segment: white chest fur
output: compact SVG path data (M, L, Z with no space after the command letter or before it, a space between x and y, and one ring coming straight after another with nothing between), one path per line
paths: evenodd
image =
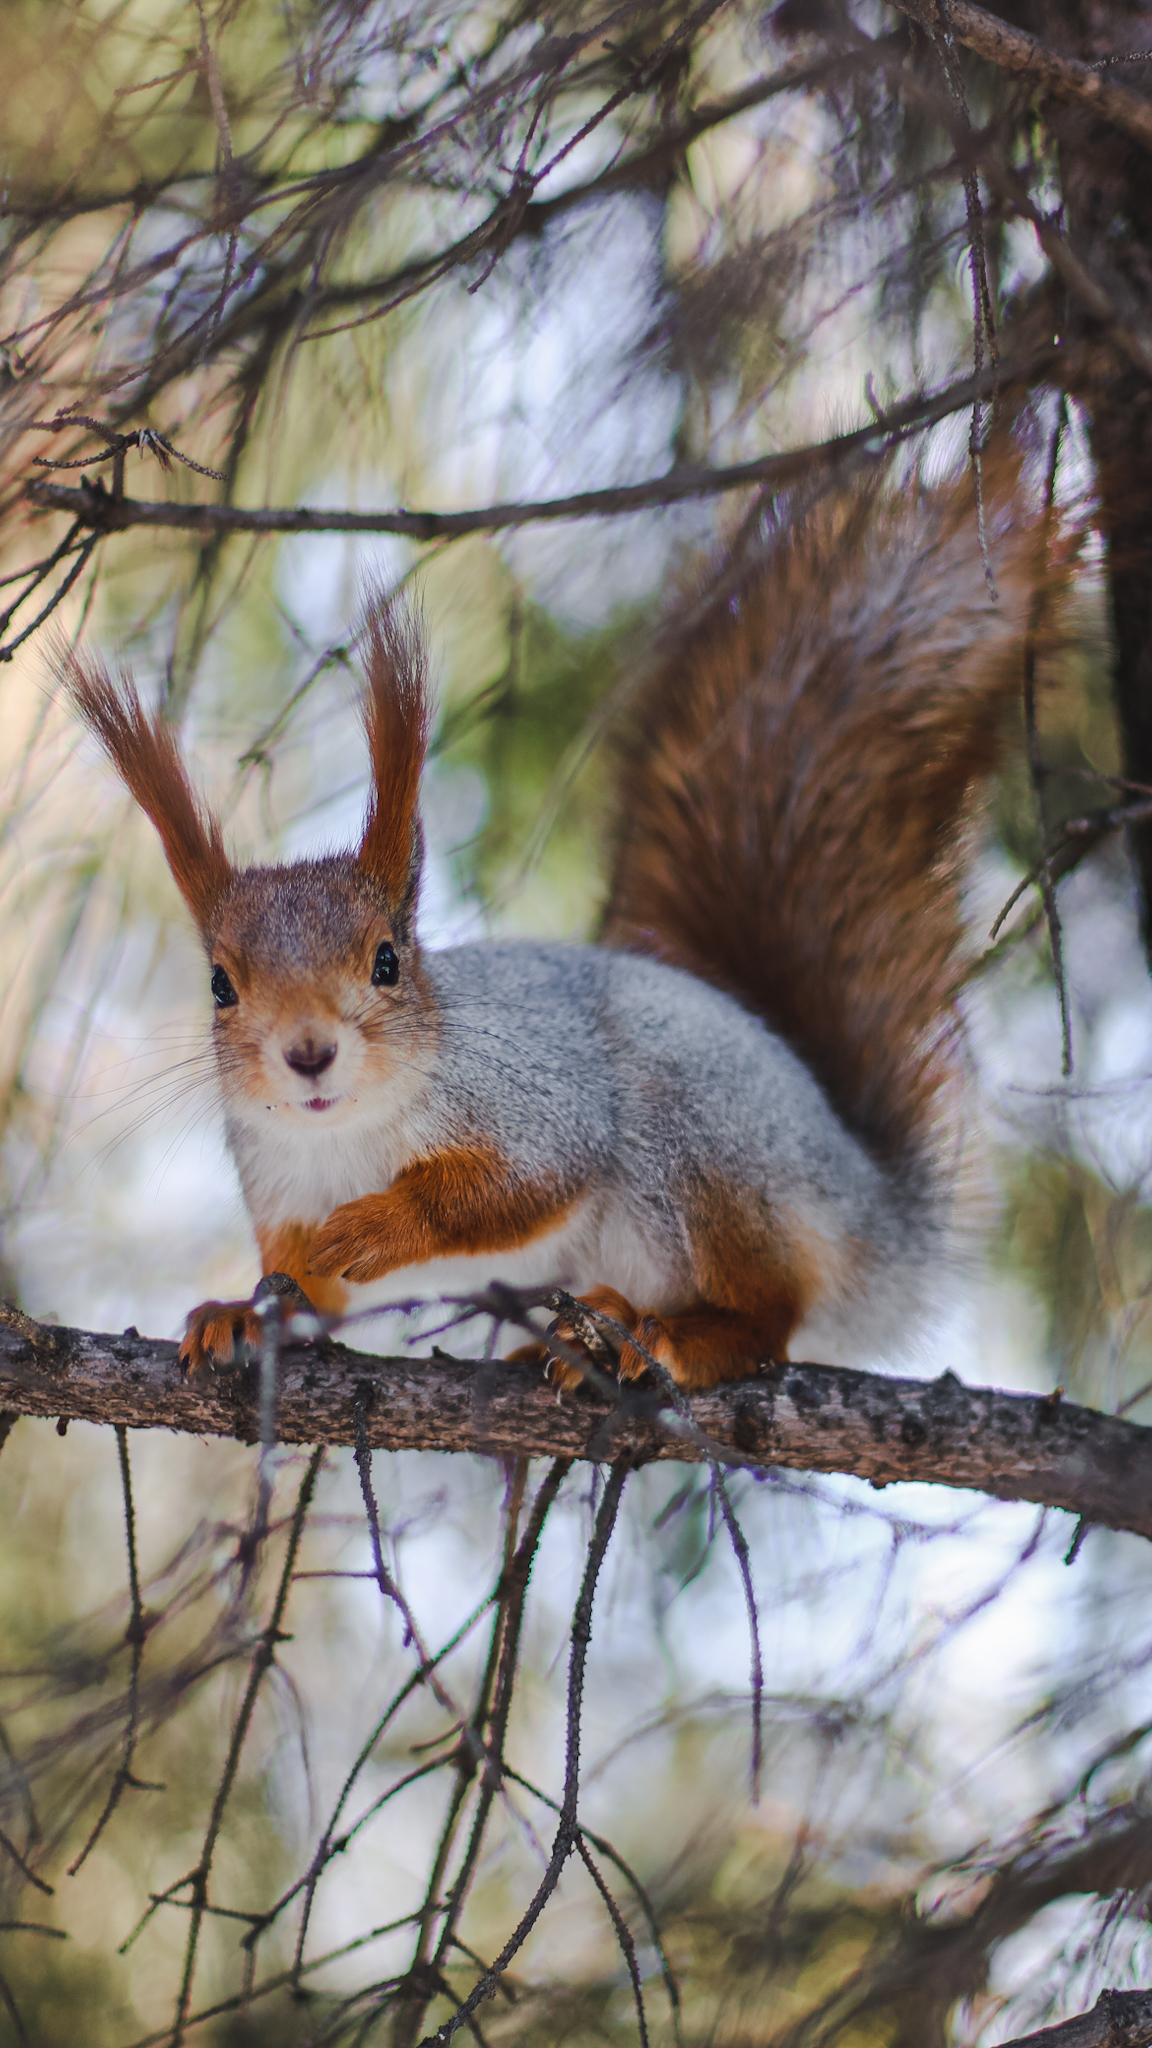
M445 1296L471 1296L484 1292L494 1279L519 1287L560 1286L578 1294L595 1285L611 1285L641 1310L671 1311L683 1305L692 1292L686 1252L677 1243L656 1239L642 1221L618 1201L590 1195L571 1209L560 1224L520 1247L435 1259L397 1270L377 1282L350 1288L349 1314L356 1319L385 1304L440 1301ZM358 1118L331 1125L268 1111L267 1124L247 1116L230 1124L229 1136L254 1224L262 1232L288 1223L320 1224L341 1204L385 1190L409 1162L443 1142L422 1104L408 1102L379 1122ZM374 1327L351 1328L348 1341L372 1347L396 1342L396 1325L392 1318Z
M429 1141L411 1112L376 1123L361 1119L329 1124L307 1120L307 1110L288 1115L272 1109L265 1124L229 1121L228 1136L254 1223L262 1230L293 1222L320 1223L340 1204L384 1190Z

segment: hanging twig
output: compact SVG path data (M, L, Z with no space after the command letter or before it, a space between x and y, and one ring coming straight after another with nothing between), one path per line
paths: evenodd
M406 2048L418 2035L433 1986L440 1986L484 1844L493 1804L503 1785L505 1740L517 1673L522 1622L529 1577L545 1521L569 1467L567 1460L556 1460L538 1491L522 1541L511 1557L506 1543L489 1651L468 1726L462 1729L455 1760L456 1776L425 1891L415 1951L403 1982L410 1992L394 2022L394 2048ZM476 1779L479 1765L479 1792L463 1858L443 1905L438 1898L462 1817L466 1792ZM527 1462L519 1460L508 1516L527 1481ZM443 1922L433 1953L431 1937L436 1918Z
M200 1856L194 1868L155 1901L157 1905L173 1900L178 1891L188 1890L191 1917L171 2037L171 2048L181 2048L188 2024L200 1934L208 1906L208 1886L223 1817L234 1783L260 1689L275 1660L283 1618L295 1571L296 1560L315 1486L326 1453L323 1445L312 1452L302 1478L289 1531L285 1558L268 1620L258 1640L210 1812Z
M752 1804L759 1804L762 1762L762 1715L764 1679L757 1607L748 1545L732 1505L720 1468L714 1465L712 1469L713 1484L736 1559L744 1594L748 1620L751 1657L751 1688L752 1744L750 1768L750 1785Z
M141 1595L136 1549L136 1528L126 1427L117 1424L116 1433L124 1511L130 1605L130 1617L125 1637L131 1651L126 1720L121 1758L103 1808L82 1849L69 1867L68 1875L75 1876L82 1867L115 1812L126 1789L160 1791L164 1789L161 1785L141 1780L134 1775L133 1765L139 1725L140 1673L148 1626Z
M1066 416L1066 399L1061 392L1051 440L1045 486L1042 537L1044 553L1038 580L1033 590L1023 650L1023 702L1028 759L1042 849L1039 877L1049 935L1061 1020L1063 1076L1071 1076L1073 1059L1070 1008L1063 956L1062 932L1055 893L1045 799L1047 774L1039 738L1036 699L1037 650L1038 639L1048 600L1046 573L1055 509L1055 496L1061 445Z
M547 1869L521 1919L492 1965L482 1976L457 2011L433 2036L425 2037L418 2048L433 2048L449 2039L495 1989L513 1957L519 1951L554 1892L576 1842L582 1702L594 1596L597 1580L615 1523L629 1467L624 1460L612 1466L597 1515L572 1624L568 1689L565 1785L559 1823Z

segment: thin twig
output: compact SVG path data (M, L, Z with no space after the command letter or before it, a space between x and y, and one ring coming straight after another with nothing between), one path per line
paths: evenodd
M482 1976L457 2011L433 2036L425 2037L418 2048L435 2048L450 2038L497 1986L510 1961L523 1945L557 1885L576 1842L582 1702L595 1588L615 1523L630 1466L622 1461L612 1466L600 1504L572 1623L568 1689L565 1785L559 1823L547 1869L521 1919L492 1965Z
M546 1519L572 1462L560 1458L553 1463L537 1493L522 1540L501 1577L501 1627L493 1642L499 1649L499 1665L492 1682L491 1718L478 1800L469 1840L445 1906L442 1929L433 1961L442 1970L477 1867L493 1802L502 1785L505 1768L504 1749L513 1697L528 1580ZM482 1686L483 1713L487 1717L488 1705Z
M714 1465L712 1469L713 1484L736 1559L744 1593L748 1618L751 1658L752 1750L750 1772L751 1799L754 1805L759 1803L762 1762L762 1712L764 1683L758 1614L748 1544L733 1507L720 1468Z
M651 1942L658 1958L671 2009L676 2037L679 2042L681 2022L681 1997L678 1983L664 1944L663 1935L651 1897L636 1873L610 1841L583 1825L578 1831L599 1853L614 1865L632 1889L646 1922ZM517 1771L505 1765L505 1778L519 1785L557 1815L560 1811L558 1802Z
M1062 1043L1062 1071L1065 1078L1071 1076L1073 1059L1070 1005L1064 966L1062 934L1051 863L1045 797L1047 774L1039 738L1036 699L1037 651L1039 634L1048 599L1046 571L1055 507L1055 495L1061 446L1066 417L1066 398L1061 392L1051 440L1045 486L1042 532L1044 554L1039 577L1033 591L1023 649L1023 701L1028 759L1042 848L1040 883L1049 934L1060 1011Z
M962 170L973 299L973 365L976 378L983 376L986 348L990 356L994 380L998 379L999 364L995 318L989 282L983 210L976 171L968 160ZM946 86L955 108L961 136L971 137L971 122L962 72L957 59L951 21L951 0L935 0L942 33L928 31L939 58ZM986 531L983 468L986 429L983 399L977 397L973 402L969 440L969 452L975 489L978 540L986 583L994 602L997 596ZM999 384L994 381L990 405L994 412Z
M642 1982L640 1974L634 1939L618 1905L589 1851L583 1831L576 1830L575 1846L604 1904L626 1964L632 1988L634 2005L641 2048L648 2048L648 2034Z
M54 1896L54 1887L48 1883L33 1870L6 1833L0 1830L0 1847L16 1865L25 1879L44 1895Z
M69 1867L68 1875L76 1875L97 1843L127 1788L142 1790L161 1790L160 1786L146 1784L134 1776L132 1769L139 1724L140 1671L147 1632L147 1623L141 1595L136 1549L136 1528L126 1427L117 1424L116 1433L124 1513L131 1612L125 1639L132 1649L128 1688L128 1705L121 1758L103 1808L81 1851Z
M504 531L539 522L616 516L722 494L758 484L781 490L820 470L834 469L857 456L870 457L879 445L893 446L999 390L1070 375L1077 351L1055 341L1019 357L1002 358L997 376L989 367L932 393L915 395L887 409L881 426L873 420L848 432L801 448L720 467L686 464L639 483L575 493L561 498L498 504L461 512L397 509L377 512L329 511L302 507L245 509L229 505L201 505L119 499L45 481L30 483L27 493L37 505L67 512L81 523L109 532L140 526L170 527L208 535L237 533L388 532L424 541L484 531Z
M989 932L990 941L997 938L1011 912L1028 889L1042 883L1046 871L1052 883L1065 879L1111 832L1152 819L1152 800L1145 800L1136 804L1106 807L1065 821L1056 836L1050 840L1047 854L1041 857L1014 888L997 915Z
M102 536L97 531L80 548L75 561L48 603L27 626L5 645L0 645L0 661L9 661L21 645L25 643L53 613L64 600L81 574L95 548L99 545Z
M336 1831L351 1793L383 1732L412 1693L429 1679L431 1671L458 1647L492 1602L489 1596L471 1614L429 1663L418 1667L380 1715L349 1770L308 1868L262 1917L251 1939L256 1939L301 1891L304 1895L292 1969L292 1982L310 1965L304 1962L303 1955L318 1882L334 1856L350 1843L400 1787L394 1784L337 1837ZM441 1768L448 1758L437 1759L428 1769ZM418 1918L414 1910L402 1924L410 1924ZM404 1782L414 1782L415 1773Z
M248 1682L240 1703L197 1864L188 1875L169 1888L170 1894L187 1887L191 1895L191 1917L171 2039L172 2048L181 2048L188 2023L200 1933L208 1902L207 1888L225 1809L231 1794L260 1689L282 1639L281 1625L294 1574L296 1559L312 1497L326 1451L322 1445L312 1452L300 1485L289 1531L285 1558L269 1616L253 1653Z
M397 1607L405 1627L405 1642L413 1644L427 1673L429 1686L441 1706L451 1714L458 1714L456 1704L435 1673L435 1662L429 1656L410 1606L384 1562L380 1531L379 1518L371 1472L371 1453L366 1424L367 1403L361 1391L356 1397L355 1414L355 1461L365 1508L373 1554L374 1574L382 1596Z

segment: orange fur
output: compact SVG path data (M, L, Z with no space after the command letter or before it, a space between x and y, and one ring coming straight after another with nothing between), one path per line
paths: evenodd
M338 1279L321 1277L310 1268L309 1259L316 1235L317 1225L291 1221L258 1233L262 1274L287 1273L297 1284L321 1315L339 1315L348 1304L348 1289Z
M372 769L372 795L358 859L360 867L380 887L391 904L410 914L418 875L421 847L418 805L420 776L427 744L427 658L417 621L397 606L377 602L368 619L368 691L364 712Z
M414 1163L403 1171L386 1191L343 1204L319 1227L310 1253L311 1265L301 1284L310 1292L313 1274L338 1275L358 1283L373 1281L401 1267L439 1257L514 1250L561 1221L569 1204L558 1188L530 1184L517 1178L493 1147L453 1148Z
M622 821L603 939L685 966L742 998L798 1050L845 1121L882 1160L908 1160L924 1148L947 1073L949 1030L962 936L958 889L963 831L974 788L996 764L1002 707L1019 689L1031 591L1046 569L1037 525L1020 513L1015 466L1005 459L989 479L989 528L1000 603L985 588L972 492L966 485L924 494L915 506L878 485L820 506L732 589L731 583L680 626L670 654L642 689L622 775Z
M242 1351L259 1352L263 1338L262 1319L249 1301L218 1302L214 1300L202 1304L189 1313L179 1353L179 1363L190 1377L215 1366L232 1364Z
M158 715L151 720L145 715L134 687L126 675L115 681L105 668L88 657L69 656L64 672L67 690L78 712L100 740L131 793L159 832L170 870L202 933L208 931L235 878L218 824L198 800L190 785L171 727Z
M214 1364L231 1364L242 1346L256 1352L262 1346L263 1320L249 1301L218 1302L210 1300L189 1313L180 1352L180 1362L191 1375ZM349 1291L339 1280L321 1279L311 1273L306 1260L317 1226L293 1221L259 1233L262 1275L285 1273L295 1280L319 1314L338 1316L346 1305Z
M791 1336L816 1295L822 1271L821 1247L806 1245L793 1219L762 1218L758 1227L726 1190L713 1185L689 1209L694 1271L701 1297L683 1311L667 1314L638 1309L608 1286L589 1289L579 1299L624 1325L686 1390L698 1390L747 1375L762 1363L785 1361ZM627 1343L620 1347L618 1365L621 1378L639 1378L648 1367L642 1352ZM562 1388L579 1384L579 1368L557 1358L551 1367L553 1382ZM577 1334L560 1318L554 1328L567 1344L582 1350ZM527 1347L516 1357L529 1357Z
M768 1208L748 1191L734 1189L715 1174L694 1191L694 1199L686 1205L694 1276L699 1292L699 1306L748 1318L763 1332L771 1331L770 1356L783 1359L790 1335L832 1276L832 1262L837 1256L826 1242L806 1232L796 1216Z
M639 1342L663 1364L680 1386L689 1391L702 1390L729 1380L746 1377L760 1365L780 1361L787 1357L787 1343L795 1319L786 1300L763 1318L705 1305L662 1318L650 1313L638 1317L634 1329ZM645 1368L643 1356L624 1347L620 1370L628 1377Z

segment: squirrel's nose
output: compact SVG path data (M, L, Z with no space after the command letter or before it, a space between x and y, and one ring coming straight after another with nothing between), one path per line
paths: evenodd
M318 1078L336 1060L337 1048L335 1043L319 1044L309 1036L298 1043L287 1048L284 1054L287 1063L294 1072L312 1079Z

